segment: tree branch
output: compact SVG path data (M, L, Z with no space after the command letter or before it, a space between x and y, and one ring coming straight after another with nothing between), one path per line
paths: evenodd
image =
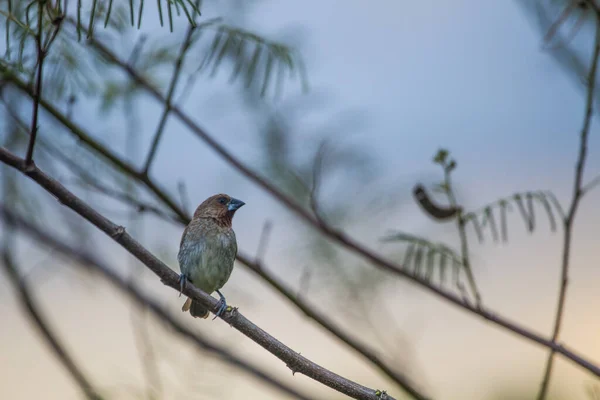
M594 101L594 94L596 86L596 79L598 63L598 59L600 54L600 12L595 7L595 20L596 30L594 47L589 75L587 81L587 94L584 118L580 136L579 152L576 166L573 193L571 204L567 215L564 221L564 233L563 250L561 272L561 281L552 337L552 341L556 341L560 333L565 306L569 274L571 246L574 222L580 201L585 192L582 186L583 175L587 154L587 147ZM547 394L554 362L555 351L551 349L547 361L543 378L538 396L538 400L544 400Z
M581 188L582 196L584 195L593 189L600 184L600 175L598 175L585 185Z
M146 295L131 282L121 277L110 268L92 255L84 253L60 240L50 233L46 233L8 209L5 205L0 203L0 218L15 225L33 239L78 262L80 266L101 274L106 279L132 299L139 306L149 310L159 319L167 324L177 333L195 345L198 349L214 353L226 362L242 370L269 385L295 398L306 400L313 399L300 393L262 371L257 367L238 357L225 348L213 343L176 320L155 301Z
M180 52L176 60L173 74L169 86L163 112L152 141L150 149L148 153L146 161L142 170L142 174L148 175L149 170L156 153L160 140L164 132L164 130L169 113L171 110L171 105L180 76L183 64L189 48L192 42L195 25L190 25L187 30Z
M376 352L358 341L348 334L324 313L322 313L298 296L281 281L271 274L265 271L267 269L260 264L253 263L244 256L238 255L238 260L247 266L250 270L269 284L292 304L306 315L324 328L341 341L361 355L365 359L372 363L378 370L397 384L409 394L416 399L425 400L429 399L417 385L407 376L394 369L378 356Z
M260 260L256 261L251 257L239 251L236 259L245 266L262 278L305 314L371 362L389 378L417 399L425 400L427 397L419 393L408 378L396 372L371 350L352 338L322 316L307 303L298 298L293 292L279 284L276 278L260 265ZM184 226L189 222L190 217L171 196L149 177L144 175L107 147L97 141L82 128L73 122L47 101L41 99L39 104L91 150L98 154L104 159L111 163L121 172L130 177L143 183L147 188L152 193L177 215L177 220ZM11 75L7 76L13 84L27 95L32 96L30 89L16 76ZM122 196L118 196L118 200L126 200ZM147 208L148 211L154 212L153 208ZM131 202L134 206L138 206L137 202Z
M109 236L145 265L160 278L165 285L179 291L179 275L158 259L125 231L124 227L118 226L96 211L68 190L57 181L46 175L33 163L28 166L23 159L19 158L0 147L0 160L28 176L53 195L62 203L77 213ZM220 318L261 346L281 360L295 373L301 373L333 389L356 399L365 400L375 400L380 398L382 392L365 387L336 374L322 367L297 353L276 339L244 317L236 308L223 314ZM218 308L218 301L190 284L184 286L183 294L197 301L215 313ZM386 395L388 400L393 400L392 396Z
M45 58L45 51L42 44L43 26L43 0L38 0L38 25L37 33L34 38L35 38L37 57L37 64L35 88L35 93L33 101L33 105L31 127L31 132L26 155L26 163L28 164L32 162L34 148L38 130L38 123L39 101L42 95L43 70L43 66Z
M481 317L522 337L554 350L599 376L600 376L600 368L551 340L546 339L515 323L499 315L465 303L459 296L440 288L436 287L404 270L401 266L383 259L363 245L341 232L327 225L323 225L310 213L256 173L235 157L200 127L186 114L179 107L173 106L172 113L191 131L242 174L261 187L311 226L344 247L366 259L378 267L393 273L414 283L418 286L444 299L450 303ZM98 50L107 60L117 65L130 75L132 79L160 102L164 103L165 99L158 90L132 68L124 63L103 44L92 38L88 43Z
M412 282L418 286L448 302L499 326L517 335L555 351L600 377L600 368L587 360L551 340L546 339L526 328L498 314L465 303L460 296L446 290L437 287L407 272L399 265L380 257L366 247L331 227L319 224L312 215L306 211L272 185L261 178L227 152L222 146L216 144L218 148L212 147L235 167L277 199L289 209L298 215L310 225L328 237L382 269L393 273ZM106 159L115 164L121 171L145 184L153 193L179 216L183 222L189 221L189 217L171 197L155 183L147 177L140 176L133 167L116 156L107 148L93 139L50 104L41 100L40 104L63 124L69 130ZM150 92L156 98L164 102L162 95L126 64L121 63L119 59L102 45L98 44L109 59L127 71L138 84ZM194 132L205 134L203 130L198 126L178 108L174 106L172 112ZM7 79L28 95L32 96L31 90L15 76L5 71ZM92 39L89 43L96 45L96 40ZM216 143L211 137L209 145Z
M133 166L90 135L81 127L72 121L49 102L41 98L39 101L41 106L85 145L90 150L100 155L103 159L111 164L118 170L128 176L137 180L142 183L162 202L166 205L185 223L189 222L189 216L167 192L153 181L141 173ZM17 76L13 74L8 70L4 70L5 78L11 82L15 87L23 92L33 99L34 94L30 87Z
M104 195L133 207L139 212L149 212L166 221L174 223L182 223L179 217L170 212L166 212L150 203L144 202L129 194L112 188L107 185L100 182L98 178L94 176L84 167L79 163L72 160L59 149L51 143L46 142L40 137L39 144L44 150L61 162L82 180L81 186L87 185L92 189ZM24 122L10 106L5 99L0 96L0 101L4 104L7 114L13 119L16 124L25 134L30 134Z
M471 265L469 252L468 241L466 230L466 223L463 208L459 205L452 186L451 173L452 169L448 166L442 166L444 170L444 182L446 186L446 194L452 208L458 210L456 218L461 246L461 253L462 263L467 275L468 280L478 308L482 306L482 299L476 284ZM462 288L462 284L457 279L457 282Z
M81 369L65 348L64 344L60 341L56 333L52 331L48 322L39 309L30 292L29 287L24 279L19 276L17 269L11 256L8 249L3 250L3 263L8 276L14 287L17 290L22 307L27 311L27 314L56 357L66 369L82 391L89 400L102 400L102 398ZM9 219L8 224L11 223L10 219L3 215L5 219Z

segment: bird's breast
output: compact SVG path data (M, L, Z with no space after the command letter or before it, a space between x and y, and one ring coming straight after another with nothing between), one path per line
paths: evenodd
M180 249L178 257L180 265L181 271L191 280L193 284L209 294L222 287L229 278L232 271L237 251L237 245L235 236L232 231L196 237L185 238Z

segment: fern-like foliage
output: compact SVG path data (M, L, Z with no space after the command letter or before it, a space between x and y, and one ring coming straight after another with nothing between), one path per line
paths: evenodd
M432 242L424 238L403 232L395 231L380 239L383 242L398 242L406 246L402 264L403 268L415 276L427 282L431 282L435 277L435 271L437 270L440 283L444 284L446 280L448 267L452 268L455 284L459 287L460 277L460 273L463 268L462 258L455 251L445 244Z
M45 59L44 70L45 81L49 83L44 86L44 97L55 101L65 96L69 96L75 93L87 95L97 92L98 88L103 87L100 83L105 74L106 63L103 59L84 48L85 43L78 43L71 30L65 29L64 22L59 23L56 18L62 14L60 9L47 8L43 10L42 27L44 42L53 37L53 42ZM18 2L14 0L0 0L0 28L4 28L5 40L4 57L0 58L1 73L19 76L24 81L31 83L37 63L37 55L35 41L35 37L38 30L38 18L39 8L36 1L32 2ZM113 16L105 31L117 33L122 32L124 28L124 8L115 6ZM103 16L104 10L100 9L96 15ZM7 6L6 11L1 4Z
M194 80L197 74L206 74L213 78L221 69L223 62L228 61L233 65L229 76L229 82L242 81L247 89L255 82L258 82L261 96L266 95L270 88L274 86L274 93L277 95L281 93L286 75L293 77L298 77L304 89L308 86L304 64L302 59L298 53L285 44L268 40L246 30L224 24L216 20L197 25L194 40L198 41L208 33L213 37L208 39L210 44L198 64L190 79Z
M488 226L495 243L501 238L503 242L508 241L507 212L513 211L514 207L516 207L525 224L526 229L530 232L534 231L536 227L536 216L535 211L541 207L548 219L551 231L556 231L557 225L557 212L560 221L564 216L562 208L553 193L546 191L532 191L530 192L518 193L506 198L501 199L482 208L476 211L471 212L464 214L464 220L466 224L472 225L480 243L484 241L484 230Z
M181 41L155 42L143 45L136 56L135 65L136 71L158 87L165 87L167 81L157 79L161 72L161 67L174 65L185 57L184 70L185 83L179 101L189 93L201 74L213 79L220 71L230 67L229 83L242 82L247 89L258 87L262 96L267 95L272 87L274 96L281 94L286 76L293 78L298 77L304 90L308 87L303 61L297 51L282 43L267 40L251 32L225 24L218 17L197 24L189 40L189 45L184 55L180 53ZM136 84L130 81L126 82L112 77L104 83L102 98L103 111L106 111L115 105L115 101L130 95L136 88Z
M257 81L261 95L265 95L272 90L276 94L281 94L285 79L298 77L304 89L308 87L303 61L298 53L285 44L265 39L254 33L225 24L217 18L194 24L185 55L180 54L180 41L144 43L136 54L135 70L158 87L164 86L166 82L157 78L167 67L171 67L183 57L188 56L184 64L187 77L186 91L190 90L200 73L212 77L228 63L231 67L230 82L242 82L248 88ZM104 57L80 40L81 36L92 36L94 24L82 25L78 19L85 17L104 21L103 40L119 44L128 25L128 8L122 3L118 4L105 1L95 1L94 6L87 14L78 8L77 19L66 13L45 61L44 72L48 84L44 85L44 97L56 101L63 97L75 94L87 96L100 93L103 109L107 110L119 98L130 97L137 88L134 83L116 78ZM0 30L5 32L5 55L0 60L0 65L5 73L18 74L23 81L31 82L37 61L35 41L39 8L36 1L30 2L0 0ZM61 8L43 11L43 37L52 37L57 25L56 15L61 16ZM176 9L182 4L173 3Z
M50 12L54 12L55 17L61 14L65 16L73 15L77 22L79 40L81 37L81 29L87 29L87 37L93 36L97 23L103 24L104 28L116 21L122 22L125 14L121 11L126 11L127 19L131 26L136 26L139 30L143 18L144 6L148 0L131 0L127 1L103 0L92 0L83 2L82 0L71 1L57 0L52 1L46 0L44 6ZM169 27L172 33L175 18L185 17L192 26L196 24L195 17L200 15L200 0L157 0L157 10L161 26L164 26L164 20L168 19ZM15 10L24 9L29 12L40 0L3 0L0 4L5 3L8 15Z

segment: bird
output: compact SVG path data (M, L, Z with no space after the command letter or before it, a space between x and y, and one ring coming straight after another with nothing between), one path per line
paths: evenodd
M191 220L184 230L181 238L179 251L177 256L180 268L180 296L187 281L210 295L216 291L220 298L218 310L213 320L222 314L228 307L224 295L219 291L230 278L237 253L237 243L235 233L232 227L232 219L237 210L246 204L242 201L225 194L217 194L208 198L197 207ZM198 318L207 318L209 314L208 309L196 300L188 298L182 307L183 312L189 311L192 316Z

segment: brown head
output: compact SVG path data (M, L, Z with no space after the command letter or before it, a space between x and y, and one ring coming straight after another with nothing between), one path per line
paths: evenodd
M245 204L243 201L231 197L225 194L218 194L208 198L198 206L193 217L194 219L203 218L209 218L217 220L221 224L227 226L231 226L231 223L233 216L237 210Z

